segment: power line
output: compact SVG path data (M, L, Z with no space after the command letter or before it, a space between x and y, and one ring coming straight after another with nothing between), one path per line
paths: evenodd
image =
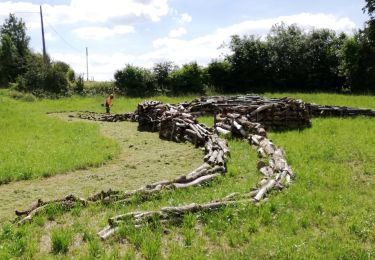
M39 12L24 11L20 11L22 12L13 12L13 14L39 14Z
M65 38L61 36L53 26L47 22L48 27L57 35L58 35L61 40L68 46L75 51L81 53L82 55L83 50L81 50L77 48L72 45L66 40L65 39Z

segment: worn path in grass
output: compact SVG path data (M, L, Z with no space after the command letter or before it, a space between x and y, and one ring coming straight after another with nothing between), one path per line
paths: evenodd
M160 140L157 133L138 132L136 123L123 122L119 123L95 122L100 125L100 130L103 135L109 138L112 138L119 142L121 152L117 158L101 167L75 171L47 178L16 182L0 186L0 223L10 219L14 216L14 209L26 209L39 198L46 200L60 198L69 194L73 194L85 197L95 192L108 189L131 190L138 188L148 183L172 178L179 175L185 174L192 170L201 164L202 156L201 151L188 144L182 144ZM67 114L55 114L65 120L76 121L77 119L68 119Z

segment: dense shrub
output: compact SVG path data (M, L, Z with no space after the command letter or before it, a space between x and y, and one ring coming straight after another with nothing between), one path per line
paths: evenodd
M41 55L34 55L29 56L26 68L26 72L22 75L17 77L17 90L25 92L30 92L36 95L40 96L45 94L50 95L64 95L68 93L68 82L67 75L65 71L60 65L53 64L45 64Z
M346 40L343 47L340 52L341 62L340 71L345 78L346 86L351 92L356 93L375 93L375 44L372 44L365 32L359 32L352 38Z
M76 78L78 79L75 79L74 92L79 93L77 94L82 94L84 90L84 80L82 75L81 75Z
M121 93L117 87L115 86L114 82L108 81L102 82L90 81L86 81L84 84L83 95L94 96L99 95L103 96L110 94L110 93L121 94Z
M124 94L134 97L148 96L154 94L156 90L155 87L155 78L153 74L150 70L131 65L127 65L124 69L116 72L114 76L115 80L115 86L119 88L120 91Z
M231 70L231 64L227 61L221 61L215 60L208 64L206 71L207 77L206 81L206 85L213 86L216 91L223 92L229 92L233 91L233 82Z
M182 68L178 69L171 73L170 77L171 83L171 90L172 94L179 95L183 94L194 93L203 94L204 92L203 76L203 72L196 62L193 62L188 64L183 65Z
M10 91L9 96L15 99L27 102L33 102L37 100L37 99L33 94L29 93L20 92L15 90L11 90L13 91Z
M173 62L168 61L164 62L156 63L153 68L153 72L155 77L155 81L157 92L167 94L171 92L171 79L170 77L172 72L178 69L178 68Z

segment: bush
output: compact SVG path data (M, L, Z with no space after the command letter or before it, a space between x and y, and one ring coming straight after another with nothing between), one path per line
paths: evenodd
M176 70L172 72L170 77L172 94L180 95L183 94L194 93L203 94L204 92L203 76L203 72L196 62L191 63L183 65L181 69Z
M33 94L29 93L25 93L14 90L12 90L9 94L9 96L15 99L27 102L33 102L37 100L35 96Z
M82 94L84 89L84 82L83 77L81 74L80 77L79 75L75 81L75 84L74 91L79 94Z
M171 91L171 87L170 76L172 72L178 69L178 68L173 62L168 61L164 62L156 63L153 68L153 72L155 77L155 82L157 87L157 91L164 94L164 93L168 93Z
M115 86L119 88L122 93L130 96L135 97L149 96L155 94L155 81L153 73L149 70L131 65L127 65L123 70L116 71L114 76L115 80Z
M67 75L65 71L65 67L59 63L45 64L41 55L30 55L27 65L26 71L23 75L18 77L16 81L18 85L17 90L25 92L30 92L35 95L40 96L46 93L49 95L53 94L58 95L63 95L67 94L68 90L68 82Z
M209 86L213 86L216 91L223 92L230 92L232 84L231 79L232 81L231 74L231 66L229 62L227 61L212 61L207 67L206 71L208 75L207 76L207 83Z
M115 86L113 82L107 82L87 81L84 83L84 87L83 94L86 95L94 96L98 95L105 96L111 93L120 94L120 92L118 88L116 87Z

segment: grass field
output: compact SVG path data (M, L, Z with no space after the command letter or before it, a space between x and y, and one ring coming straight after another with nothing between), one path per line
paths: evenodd
M353 119L314 119L311 128L300 131L270 133L271 139L278 145L284 148L297 178L289 189L279 194L273 193L267 202L257 206L250 204L227 208L213 213L188 215L179 224L162 226L158 222L140 229L135 229L130 225L123 226L115 237L105 242L99 241L95 233L105 226L108 217L135 210L151 209L194 202L206 202L223 197L234 191L247 192L261 178L256 169L256 154L247 143L237 140L229 140L232 157L228 163L228 174L207 186L175 191L167 191L147 202L137 201L125 206L95 205L86 208L76 207L68 213L57 207L49 207L44 214L36 217L32 223L18 227L9 223L2 223L0 234L0 258L5 259L13 257L30 258L93 258L128 259L141 258L152 259L167 258L178 259L185 258L204 259L208 258L223 259L275 258L336 259L373 259L375 255L375 141L375 119L360 117ZM0 101L30 111L36 121L42 120L40 124L61 124L65 131L59 138L71 138L71 128L82 127L86 134L81 136L89 141L101 140L97 125L85 123L69 123L45 116L46 111L75 110L100 111L102 98L70 98L59 100L46 100L32 103L10 100L2 93ZM270 94L266 96L294 96L310 102L375 108L375 96L351 96L320 94L284 94ZM133 111L140 99L115 99L114 112ZM110 156L116 156L119 145L104 139L108 150L100 151L102 163ZM7 139L0 139L0 149L14 138L19 138L13 145L22 147L22 135L8 135ZM82 155L70 168L94 165L92 158L90 162L84 162ZM179 102L193 97L171 98L154 97L167 102ZM34 132L35 123L28 126L27 130L20 127L16 130ZM24 118L10 110L14 122ZM12 132L12 126L2 124L2 131ZM44 152L55 149L54 145L44 145ZM203 122L212 123L212 118L202 118ZM57 174L65 169L50 169ZM41 127L37 132L43 132L45 127ZM143 137L136 140L141 142ZM72 143L65 144L71 147Z

